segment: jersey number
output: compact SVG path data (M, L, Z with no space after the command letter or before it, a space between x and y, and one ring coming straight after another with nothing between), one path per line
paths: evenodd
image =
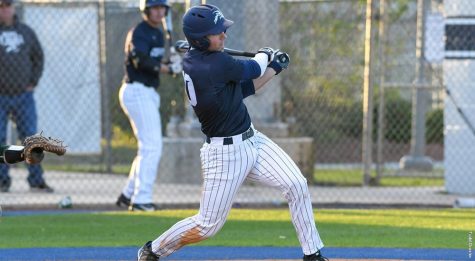
M192 106L196 106L197 102L196 95L192 79L191 78L189 75L183 72L183 75L185 83L185 87L188 99L189 99L190 103Z

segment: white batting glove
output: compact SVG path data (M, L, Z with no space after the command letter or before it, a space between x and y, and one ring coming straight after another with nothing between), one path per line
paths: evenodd
M268 62L271 62L274 58L275 53L276 51L270 47L263 47L258 50L258 53L263 53L267 55L268 57Z
M169 60L170 58L170 63L181 63L182 61L182 57L177 53L173 53L175 54L171 54Z
M178 62L176 62L169 64L169 73L173 75L175 75L181 73L183 69L182 65L181 60Z

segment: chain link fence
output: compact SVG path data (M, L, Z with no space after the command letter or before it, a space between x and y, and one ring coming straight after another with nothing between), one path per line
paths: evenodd
M365 42L367 2L356 0L320 1L246 1L216 0L206 3L218 5L226 17L236 22L227 33L226 46L235 49L254 50L267 45L290 53L291 67L274 79L265 90L245 100L256 127L274 139L298 164L311 186L312 198L317 206L357 205L450 206L458 196L475 196L475 170L469 163L474 160L475 134L472 125L475 120L475 110L473 106L473 41L475 5L469 1L416 0L372 1L372 42ZM137 1L22 1L15 3L18 16L36 32L45 56L44 71L34 94L38 115L38 130L47 135L64 139L69 151L65 157L47 156L42 165L46 181L55 189L55 193L39 194L30 192L26 180L29 171L21 165L9 166L12 183L9 193L0 193L0 204L5 208L28 208L54 205L66 196L71 196L74 205L112 206L126 181L131 164L137 152L136 142L129 122L119 105L118 92L123 78L124 42L128 30L141 20ZM199 150L204 140L196 118L186 102L182 78L165 75L161 80L160 95L164 145L154 196L156 203L167 206L198 205L201 189ZM283 205L283 199L278 192L247 182L239 192L236 204ZM172 1L173 41L184 38L181 28L181 19L186 9L199 1ZM365 48L371 48L373 55L370 69L372 95L369 99L372 118L366 119L364 110ZM18 130L15 115L10 111L8 123L5 127L5 143L16 144L22 135ZM0 27L0 55L8 55L7 49L13 45L8 33L11 29ZM363 161L363 135L366 130L370 133L371 156L369 162ZM3 67L1 77L13 77L12 67ZM371 121L372 129L365 130L365 121Z

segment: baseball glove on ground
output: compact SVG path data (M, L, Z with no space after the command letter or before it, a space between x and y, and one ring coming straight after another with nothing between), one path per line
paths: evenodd
M38 164L43 160L44 156L44 151L54 153L59 156L65 155L66 151L66 146L64 146L62 141L54 138L42 136L41 133L26 138L23 143L24 148L23 152L23 156L27 164Z

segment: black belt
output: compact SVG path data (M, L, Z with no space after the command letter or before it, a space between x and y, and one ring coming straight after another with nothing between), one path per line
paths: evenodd
M156 89L159 87L155 87L147 85L144 83L139 81L127 80L125 82L130 84L137 83L141 84L146 87Z
M251 128L245 132L241 134L242 136L242 141L248 139L254 135L254 132L252 128ZM233 138L231 137L225 137L223 140L223 145L232 145L233 143ZM210 137L206 137L206 143L211 143L211 139Z

